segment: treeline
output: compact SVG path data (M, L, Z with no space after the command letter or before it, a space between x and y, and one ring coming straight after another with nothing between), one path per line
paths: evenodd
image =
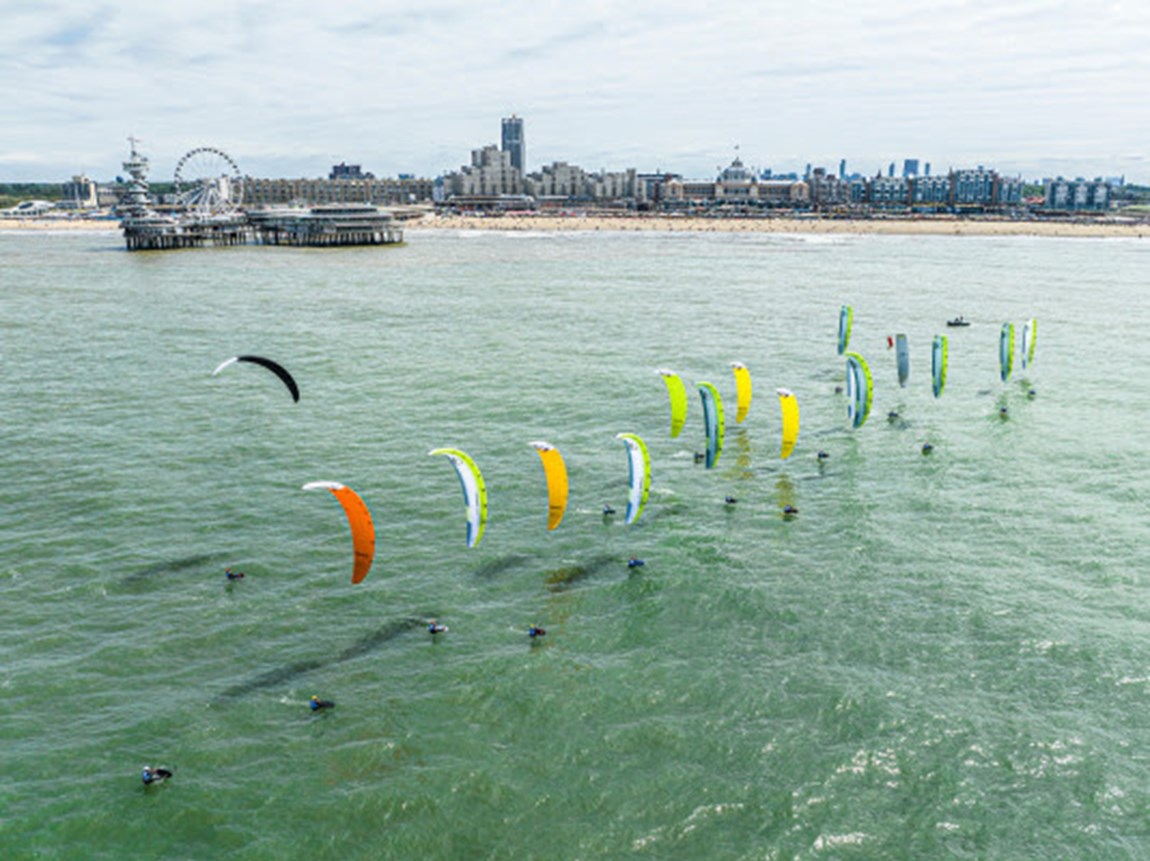
M1127 184L1127 185L1113 188L1113 197L1117 200L1141 204L1150 204L1150 186Z
M10 208L23 201L30 200L42 200L52 202L62 201L63 197L63 184L58 182L53 183L43 182L25 182L21 183L5 182L0 182L0 208ZM154 196L174 194L175 186L173 182L157 182L150 185L150 193Z
M56 201L62 199L63 188L61 183L0 183L0 202L11 199L12 203L3 203L7 207L23 200L34 199L39 200Z

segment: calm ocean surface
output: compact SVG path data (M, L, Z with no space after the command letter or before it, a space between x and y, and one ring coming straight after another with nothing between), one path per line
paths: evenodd
M0 857L7 859L474 859L1150 859L1150 339L1145 338L1150 242L992 238L450 233L410 231L406 248L330 250L242 248L127 254L117 233L0 235L0 764ZM852 346L871 362L875 409L865 428L849 430L835 342L839 304L855 307ZM348 524L332 495L299 489L319 479L354 487L373 512L379 549L366 582L352 587ZM491 516L479 547L466 548L463 502L452 465L429 449L460 447L485 471ZM652 497L635 527L623 525L628 465L618 432L638 432L652 452ZM726 448L713 471L693 461L704 445L697 381L715 382L729 407ZM998 378L998 328L1039 319L1036 363L1004 385ZM551 534L537 438L558 446L571 474L570 508ZM793 458L780 462L778 385L796 391L804 423ZM680 372L692 396L685 433L672 441L661 365ZM297 405L274 376L251 364L210 372L238 353L269 355L292 370L303 394ZM930 395L929 342L936 332L950 336L950 378L941 400ZM750 367L756 397L744 424L734 424L733 359ZM888 334L910 337L911 382L900 390ZM174 780L145 791L138 776L144 762L173 768ZM451 628L435 642L421 626L432 616ZM311 694L337 701L332 712L310 712ZM535 622L549 631L535 644L524 633ZM229 587L226 565L248 575ZM946 330L957 313L974 325Z

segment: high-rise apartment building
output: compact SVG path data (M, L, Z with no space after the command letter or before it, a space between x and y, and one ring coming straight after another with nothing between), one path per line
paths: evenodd
M502 151L509 154L511 166L522 172L526 171L526 153L523 123L523 119L517 117L513 114L510 118L502 118Z

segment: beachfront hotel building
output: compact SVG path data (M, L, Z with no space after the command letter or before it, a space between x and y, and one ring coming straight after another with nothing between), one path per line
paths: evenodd
M432 202L435 180L415 178L383 178L341 179L320 178L280 179L245 177L243 181L245 207L304 205L339 203L363 203L381 206Z
M551 199L555 201L577 200L603 202L608 201L635 200L637 187L637 174L634 168L613 172L604 170L597 173L590 173L578 166L562 162L554 162L538 171L527 175L524 180L525 192L538 200Z
M1065 211L1104 210L1109 208L1111 200L1111 184L1099 178L1090 181L1080 178L1069 180L1059 177L1044 180L1045 191L1044 200L1046 209Z
M915 206L948 207L951 202L951 179L949 175L927 176L916 177L911 189L911 204Z
M850 183L841 176L837 176L828 172L823 166L812 169L811 175L807 182L809 193L809 199L812 206L819 209L845 206L851 202L851 190ZM840 173L844 170L844 166L840 166Z
M461 168L459 172L449 175L449 194L471 197L510 195L522 195L524 191L523 172L512 165L510 153L500 149L494 145L488 145L472 151L470 164Z
M1022 206L1022 182L1020 178L1003 177L995 171L980 167L973 169L950 170L946 175L897 176L878 174L871 178L859 177L849 181L847 198L853 206L888 210L912 209L925 210L994 210ZM816 187L827 179L819 177L821 169L817 169L811 181L813 202L821 202Z
M737 156L728 167L723 169L714 180L684 180L676 176L662 183L662 201L671 207L700 206L746 208L769 206L793 207L806 205L811 197L808 184L804 180L774 179L760 179Z
M69 182L63 184L61 200L62 206L79 210L90 209L95 209L99 207L99 201L98 184L85 175L74 175Z
M523 119L513 115L509 118L502 118L501 149L509 155L511 165L522 173L526 173L526 150Z

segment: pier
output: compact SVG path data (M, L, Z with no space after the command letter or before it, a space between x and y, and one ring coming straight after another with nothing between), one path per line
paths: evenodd
M315 206L306 210L269 210L248 212L248 222L257 241L263 244L316 247L383 245L403 243L403 232L390 214L373 206L356 204Z
M131 251L184 249L211 246L232 246L253 243L278 246L325 247L392 245L403 243L403 230L391 213L369 204L339 204L300 208L240 210L233 205L214 211L202 202L223 200L240 185L238 181L214 179L202 180L193 197L200 203L192 212L171 216L153 211L147 183L148 160L137 152L135 139L131 138L131 157L122 165L132 179L121 205L123 216L121 224L127 249Z
M216 222L195 222L154 215L141 217L126 216L121 223L127 249L131 251L144 250L164 250L212 246L242 245L249 241L252 229L245 219L239 218Z
M305 209L259 210L219 219L205 220L172 218L152 213L125 216L122 225L127 250L159 250L242 245L252 243L277 246L314 247L365 246L399 244L403 242L403 230L389 213L372 206L362 205L343 205Z

